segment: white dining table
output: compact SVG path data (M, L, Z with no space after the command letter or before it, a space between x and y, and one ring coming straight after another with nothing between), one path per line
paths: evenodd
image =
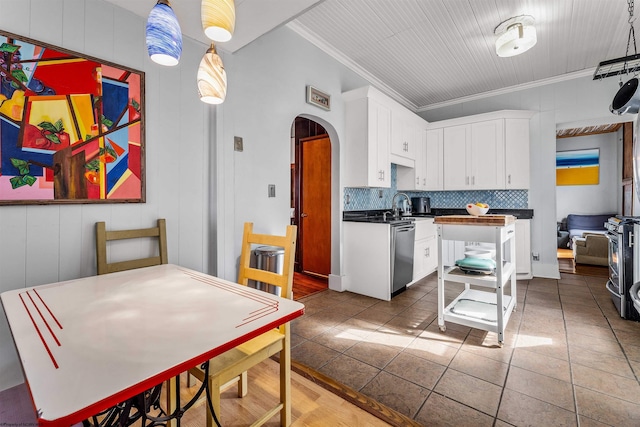
M168 264L8 291L0 296L40 425L71 425L135 396L264 332L304 314L304 304L175 265Z

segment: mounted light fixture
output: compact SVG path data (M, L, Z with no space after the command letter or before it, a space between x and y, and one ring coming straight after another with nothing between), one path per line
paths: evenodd
M516 16L501 23L495 28L494 32L497 37L496 44L496 52L499 57L511 57L525 52L531 48L536 44L537 40L536 30L534 26L535 20L532 16L526 15Z
M220 104L225 101L227 86L227 82L226 73L221 58L217 53L213 42L205 54L200 63L197 74L197 86L200 99L205 103L214 104Z
M235 26L235 9L234 0L202 0L201 7L201 15L202 25L205 35L214 42L225 42L231 40Z
M176 16L170 5L168 0L158 0L149 15L146 27L146 42L149 56L151 60L161 65L170 66L178 65L182 50L182 35L180 26Z

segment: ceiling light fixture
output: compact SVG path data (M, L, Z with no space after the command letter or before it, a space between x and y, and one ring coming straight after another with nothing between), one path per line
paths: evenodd
M536 44L537 40L536 30L534 26L535 20L532 16L526 15L513 17L501 23L494 29L494 33L497 37L496 42L496 52L499 57L511 57L525 52L531 48Z
M146 42L149 56L151 60L161 65L170 66L174 66L178 64L182 50L182 38L181 29L177 18L168 0L158 0L156 5L152 9L147 20L146 31Z
M231 40L235 26L235 9L234 0L202 0L201 7L201 15L202 25L205 35L210 39L217 42L225 42Z
M225 101L227 86L227 82L226 73L221 58L217 53L213 42L205 54L200 63L197 74L197 87L199 96L202 102L212 104L220 104Z

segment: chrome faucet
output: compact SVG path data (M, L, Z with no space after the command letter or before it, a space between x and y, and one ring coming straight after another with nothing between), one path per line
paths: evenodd
M393 214L396 218L400 216L399 211L399 209L396 204L396 198L399 196L403 196L407 199L408 206L412 206L411 201L409 197L406 193L400 192L398 192L393 196L392 203Z

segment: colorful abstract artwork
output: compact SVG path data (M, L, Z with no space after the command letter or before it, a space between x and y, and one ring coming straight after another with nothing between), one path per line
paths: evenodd
M145 202L144 165L144 73L0 31L0 204L96 203L103 202Z
M599 149L586 149L584 150L577 150L556 152L556 186L581 185L595 185L599 184Z

